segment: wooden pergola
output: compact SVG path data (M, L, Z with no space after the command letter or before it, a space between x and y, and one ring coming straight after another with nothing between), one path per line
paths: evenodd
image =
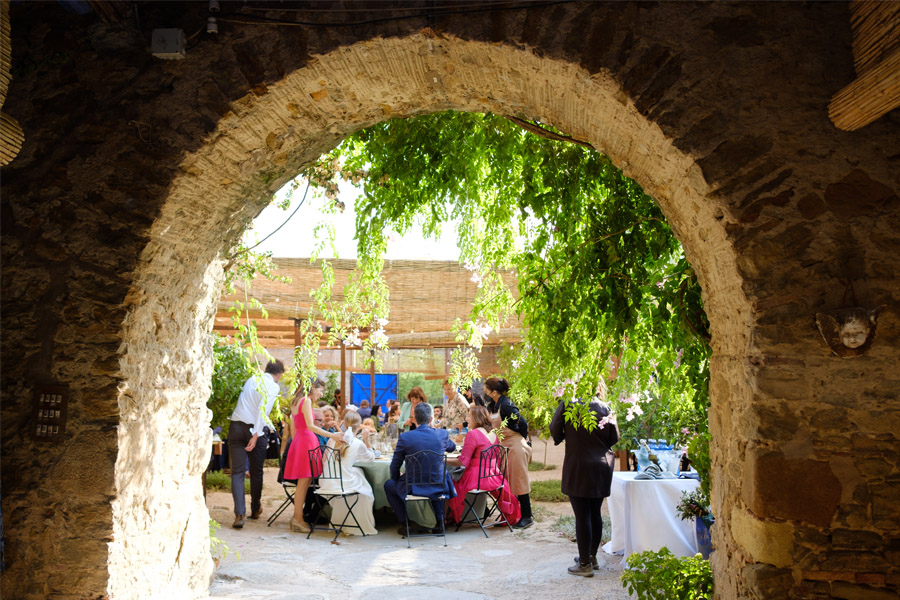
M432 351L431 369L413 365L389 367L392 372L425 372L430 380L446 377L446 369L437 369L438 364L446 366L451 349L460 345L451 330L456 319L466 319L471 311L478 286L472 273L454 261L387 260L383 273L390 295L390 315L385 330L392 351L405 350ZM231 309L237 300L247 305L248 298L252 297L260 302L269 315L264 320L259 309L245 312L241 318L255 320L260 344L270 351L291 349L300 344L300 324L308 317L313 304L311 291L319 287L323 281L321 263L302 258L275 258L276 275L290 277L290 284L258 278L249 290L239 281L234 292L220 297L213 330L224 336L236 335ZM513 317L499 332L491 332L483 342L485 348L478 358L489 368L496 365L495 352L499 346L521 341L521 323ZM342 388L346 380L346 372L369 372L374 376L374 366L366 369L348 365L347 352L357 349L340 346L323 346L318 368L341 371ZM329 260L336 277L331 296L336 303L344 300L344 289L356 265L356 260ZM515 275L511 272L503 272L504 281L515 291ZM332 353L331 363L326 357Z

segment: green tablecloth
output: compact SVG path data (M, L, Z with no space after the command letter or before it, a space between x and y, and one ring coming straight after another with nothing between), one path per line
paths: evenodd
M389 506L384 490L384 484L390 477L390 459L378 459L372 462L358 462L353 465L363 470L365 477L372 487L374 494L374 508L378 509ZM407 505L409 519L426 528L433 528L437 524L431 504L427 502L414 502Z

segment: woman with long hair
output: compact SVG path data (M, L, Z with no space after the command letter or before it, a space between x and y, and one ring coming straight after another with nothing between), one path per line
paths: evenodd
M294 497L294 513L290 523L290 530L308 534L310 527L304 520L303 513L307 492L312 478L309 451L320 446L316 436L337 440L342 438L342 434L330 432L315 425L311 407L321 396L325 388L325 383L318 379L313 385L308 396L304 396L303 386L298 386L291 401L291 438L284 471L284 479L290 480L297 479L297 485Z
M374 493L363 472L359 467L353 465L357 462L371 462L376 458L371 448L371 433L369 429L362 427L360 415L353 411L348 411L342 420L346 430L338 440L329 440L328 446L339 449L341 456L341 475L344 493L358 492L358 499L351 498L350 501L356 521L347 515L347 506L343 498L335 497L329 501L332 509L331 524L344 523L344 531L353 535L377 535L373 513ZM324 478L320 480L320 491L326 493L332 492L340 493L339 480ZM326 477L336 477L338 473L331 473L326 465L325 473ZM361 433L362 439L356 438ZM356 527L357 521L361 529Z
M486 409L490 412L494 427L499 429L504 419L506 423L501 432L501 445L509 449L507 464L507 477L510 489L519 501L521 509L521 519L511 527L522 530L534 524L530 500L530 481L528 467L533 450L527 442L528 426L518 409L508 397L509 385L505 379L492 377L485 381L485 394L489 401Z

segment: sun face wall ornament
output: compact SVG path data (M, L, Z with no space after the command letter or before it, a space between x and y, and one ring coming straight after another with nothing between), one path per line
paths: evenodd
M862 307L843 308L830 313L816 313L816 323L819 331L826 343L834 354L843 358L849 358L863 355L871 346L875 337L877 321L877 316L884 305L870 309Z

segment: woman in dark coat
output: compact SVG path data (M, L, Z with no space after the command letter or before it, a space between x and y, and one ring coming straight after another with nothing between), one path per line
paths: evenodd
M561 487L562 492L568 495L575 516L576 536L579 554L575 564L567 570L574 575L593 577L593 569L598 568L596 555L599 547L602 533L601 507L604 498L609 496L614 467L614 454L610 447L620 439L616 423L611 419L609 406L595 398L590 401L589 408L595 415L598 425L593 431L566 421L565 416L566 402L561 400L550 424L550 431L556 445L566 441Z

